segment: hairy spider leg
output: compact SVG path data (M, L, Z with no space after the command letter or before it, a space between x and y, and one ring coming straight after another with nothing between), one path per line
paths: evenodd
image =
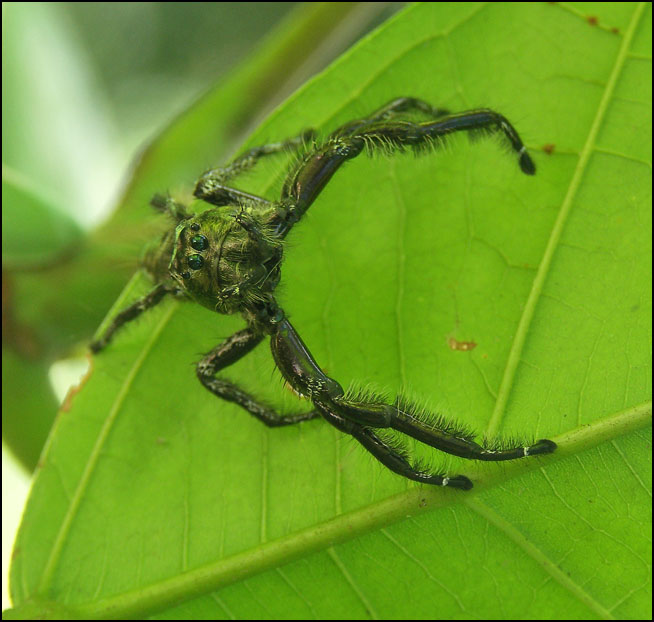
M419 111L435 119L440 118L449 114L449 110L440 108L435 108L425 101L416 98L408 97L401 97L390 101L375 112L369 117L350 122L337 129L332 135L346 136L354 134L367 126L380 121L391 119L400 113L404 113L412 111Z
M446 486L466 490L473 488L473 484L469 478L459 475L450 477L443 474L434 473L411 464L407 453L400 448L384 440L370 428L341 417L331 409L318 405L324 419L341 431L352 436L370 453L385 466L394 472L409 479L422 483L440 486Z
M421 111L430 116L437 118L450 114L448 109L436 108L432 106L426 101L411 97L400 97L390 101L371 115L370 119L375 121L391 117L396 114L413 110Z
M440 475L416 468L410 465L405 454L382 439L370 429L353 424L349 432L356 440L376 458L389 469L409 479L423 483L460 489L469 490L473 488L473 484L470 479L462 475L452 476Z
M312 419L321 415L317 410L295 415L282 415L259 401L230 381L216 378L215 374L221 370L233 364L254 349L263 339L265 335L256 333L249 327L235 333L216 347L198 362L196 369L197 377L204 386L215 395L225 400L236 403L269 427L278 427L292 424Z
M274 203L260 196L245 192L225 185L227 182L255 166L261 157L290 149L298 149L314 138L316 132L309 128L299 135L285 141L266 144L249 149L234 160L226 167L212 169L203 174L196 184L194 196L215 206L256 204L265 207L272 207ZM349 135L370 124L390 118L399 113L416 110L436 118L449 114L449 110L433 107L425 101L409 97L400 97L389 102L367 118L348 123L336 131L343 135Z
M297 136L284 141L266 144L251 148L236 158L226 167L212 169L204 173L197 182L194 192L194 196L218 207L228 205L235 205L246 206L254 204L263 207L270 207L274 205L272 201L259 196L226 186L225 183L255 166L261 157L279 153L286 150L292 150L300 148L314 137L315 133L314 129L308 129Z
M424 443L447 453L464 458L486 461L500 461L517 459L529 456L553 453L557 445L552 441L544 439L538 441L532 445L508 448L495 449L484 447L464 436L458 436L441 429L436 425L430 425L428 420L437 421L436 417L423 415L424 421L417 417L410 404L402 405L397 402L390 406L390 420L389 427L414 438Z
M400 475L419 482L465 489L472 489L472 482L464 476L447 477L412 465L404 451L381 438L370 429L376 427L389 427L389 414L387 405L367 405L355 404L348 401L340 384L322 371L294 328L283 314L282 310L274 304L274 312L271 316L278 316L271 323L271 348L274 359L283 376L299 394L309 397L325 419L336 428L351 435L376 458L391 470Z
M552 453L557 447L553 441L543 439L530 446L495 450L486 448L470 440L464 432L454 433L437 427L437 417L431 416L422 421L416 416L417 409L406 403L387 404L380 400L369 401L348 398L339 383L325 374L316 363L310 352L288 320L284 318L276 324L272 334L271 345L273 356L281 372L300 394L307 395L326 420L339 429L353 436L369 451L390 469L413 480L468 489L472 487L471 481L462 476L449 478L416 468L409 463L406 454L378 436L370 428L390 428L403 433L444 452L464 458L491 461L511 460L535 455Z
M285 141L261 145L247 150L226 167L212 169L203 174L196 184L194 196L218 207L228 205L256 205L269 208L276 207L275 203L265 198L225 185L227 182L255 166L261 157L277 153L289 149L299 149L315 136L315 130L310 129L297 136ZM428 103L418 99L409 97L401 97L393 100L382 107L367 118L354 121L343 126L331 135L348 136L356 133L366 126L391 118L399 113L417 110L435 118L439 118L448 114L447 110L433 107ZM283 238L290 228L279 231ZM287 216L283 222L294 219Z
M419 100L406 101L402 98L383 107L371 121L366 119L347 124L334 131L326 142L307 154L291 173L282 190L280 216L273 220L277 234L284 238L294 225L299 221L343 163L359 155L365 148L386 151L412 148L418 152L434 146L438 140L459 131L474 132L479 131L502 134L517 154L522 172L531 175L535 174L535 166L517 132L504 116L489 109L473 110L456 114L451 114L437 120L420 123L393 117L387 120L381 119L384 114L425 104Z
M488 461L497 461L512 460L530 456L552 453L557 447L553 441L542 439L532 445L513 447L491 448L482 446L470 439L472 435L464 430L453 429L453 425L443 421L436 415L419 408L407 401L398 399L391 405L371 395L369 400L340 397L335 400L340 408L342 415L357 422L374 427L387 427L410 436L423 443L450 454L464 458Z
M518 155L520 168L526 175L535 175L536 167L518 133L508 120L504 116L489 109L480 109L450 115L437 122L420 124L420 133L426 137L433 138L442 136L459 131L475 131L479 130L491 133L501 132L508 140L512 148ZM416 141L421 142L420 138Z
M164 297L168 294L176 294L180 291L179 286L171 282L159 284L147 294L139 299L116 316L101 338L94 341L90 344L90 349L94 354L105 348L112 339L115 332L125 324L133 320L139 316L144 312L159 304Z

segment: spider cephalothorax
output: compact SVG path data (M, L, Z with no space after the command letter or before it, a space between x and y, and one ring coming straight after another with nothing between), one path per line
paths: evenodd
M282 252L281 241L275 237L270 221L273 210L258 211L249 207L224 207L209 210L180 220L175 229L175 236L169 266L170 275L195 302L220 313L229 314L244 310L255 304L264 302L267 296L272 293L279 281Z
M90 345L95 353L106 347L118 328L160 302L167 294L189 299L221 314L241 313L248 325L209 352L196 366L197 377L208 390L226 400L236 403L269 426L283 426L321 416L335 427L352 436L389 469L414 481L463 489L472 488L472 482L463 475L448 477L414 463L402 446L382 432L392 429L440 450L464 458L492 461L508 460L553 452L557 444L547 439L517 446L477 444L471 432L428 412L402 397L394 400L373 393L344 391L340 384L323 372L275 299L274 291L281 277L282 242L343 163L358 156L363 150L391 153L411 148L417 153L427 152L453 133L461 131L497 133L517 155L521 172L533 176L536 167L515 129L505 117L487 108L452 114L414 98L401 97L393 100L367 118L352 121L336 129L323 141L317 142L311 129L292 139L249 149L226 167L205 172L196 183L195 196L214 207L193 215L173 199L156 195L152 201L153 208L170 215L174 223L158 244L149 248L142 264L156 285L149 293L116 316L104 334ZM229 381L215 375L251 351L268 335L276 366L295 391L311 400L315 409L305 414L284 416ZM254 166L262 156L300 148L305 149L290 171L278 201L272 201L226 185L232 178Z

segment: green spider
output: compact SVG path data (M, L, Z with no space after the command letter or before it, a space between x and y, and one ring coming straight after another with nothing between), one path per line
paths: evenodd
M147 252L143 265L156 285L149 293L118 314L103 335L90 345L93 353L104 349L120 327L156 305L167 295L188 299L221 314L241 313L247 325L220 344L198 362L196 372L201 384L218 397L236 403L270 427L289 425L321 416L339 430L354 437L370 453L393 472L418 482L469 490L474 484L465 476L445 476L413 463L403 448L379 433L379 429L393 429L432 447L463 458L498 462L554 452L557 444L545 438L525 447L484 446L473 441L475 434L432 414L401 397L390 403L382 396L364 392L345 392L339 383L323 372L275 299L274 292L280 280L284 239L309 208L342 164L366 150L426 152L453 132L476 131L500 134L517 155L521 171L529 176L535 174L535 166L515 129L504 116L486 108L452 114L413 97L395 98L367 118L352 121L336 129L324 141L316 142L312 130L285 141L259 146L246 151L227 166L205 172L197 182L194 195L215 207L194 215L172 199L156 195L151 206L173 218L175 225L165 233L159 245ZM231 382L215 375L253 350L268 335L275 364L294 390L311 401L315 409L301 415L283 416ZM273 201L225 185L233 178L256 165L260 158L286 150L302 150L285 182L279 200ZM411 120L410 113L419 113L428 118L424 123Z

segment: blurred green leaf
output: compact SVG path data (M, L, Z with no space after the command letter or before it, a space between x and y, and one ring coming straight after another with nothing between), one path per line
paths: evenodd
M52 413L56 412L58 405L48 379L48 365L36 360L32 360L17 355L9 348L3 348L2 357L2 416L3 440L9 444L17 458L24 464L35 466L52 424ZM17 418L15 413L21 413L23 417Z
M43 197L14 171L3 168L2 199L3 208L2 221L3 267L26 269L42 266L51 263L72 247L81 237L81 230L75 221L58 209L54 202Z
M340 171L290 238L279 299L320 364L343 384L371 381L389 392L403 387L484 433L555 438L561 449L548 460L482 466L452 459L448 470L470 474L477 486L471 494L416 486L385 470L359 447L320 420L273 431L200 388L192 363L243 323L237 318L216 316L197 306L168 301L124 329L109 349L94 358L92 376L57 422L27 507L11 568L14 604L33 607L44 599L75 610L83 617L250 618L319 618L540 619L649 618L651 613L650 553L651 281L651 4L584 5L588 15L561 4L415 4L354 48L280 107L246 143L250 145L289 136L310 125L328 131L400 95L413 95L456 111L484 105L502 111L516 126L536 157L538 175L528 179L493 140L472 145L459 138L429 157L359 158ZM261 347L225 374L286 409L303 408L281 385L266 347ZM267 164L240 184L251 191L275 197L286 172L285 163ZM148 289L144 276L136 276L115 305L114 313ZM453 349L451 339L476 343L469 352Z

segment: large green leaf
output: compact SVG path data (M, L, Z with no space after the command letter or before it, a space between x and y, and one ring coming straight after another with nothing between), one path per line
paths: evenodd
M649 547L651 372L650 282L651 6L643 4L586 5L591 16L557 4L424 4L410 6L284 104L247 142L251 145L292 135L308 125L327 130L366 114L397 95L413 95L455 110L488 105L513 121L533 152L539 170L534 179L521 174L514 159L491 140L472 144L460 138L422 160L409 156L353 160L329 185L290 239L279 298L321 365L344 385L360 380L390 391L403 388L485 433L556 439L561 449L547 459L481 467L466 461L448 461L449 471L469 474L477 487L468 494L414 485L382 468L352 441L319 420L273 431L200 389L192 362L243 324L238 318L219 317L197 306L168 301L123 330L109 349L94 358L90 378L56 422L25 513L12 568L13 615L109 617L222 618L646 618L650 616ZM227 374L288 410L303 408L282 386L266 348L261 347ZM285 164L268 163L241 184L249 190L274 197L284 176ZM148 289L144 276L137 275L116 305L114 312ZM456 341L475 342L475 349L457 350ZM162 188L174 187L180 179L161 180Z

